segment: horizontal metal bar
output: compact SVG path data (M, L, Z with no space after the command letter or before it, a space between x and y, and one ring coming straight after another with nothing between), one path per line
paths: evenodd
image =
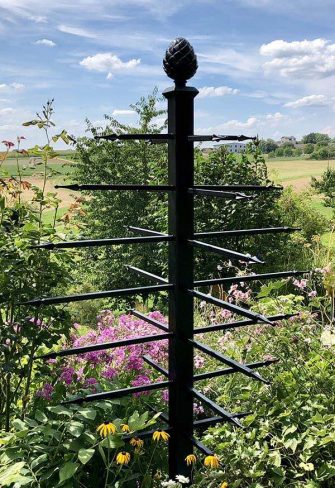
M216 278L204 280L198 280L194 282L194 286L197 287L213 285L218 284L224 285L225 284L229 285L234 283L255 281L260 280L271 279L282 278L300 275L310 273L310 271L286 271L282 272L279 272L260 274L247 275L243 276L238 276L222 278Z
M235 419L233 414L227 411L221 407L211 400L206 396L199 391L194 388L191 388L192 394L204 403L210 408L221 416L223 421L224 420L230 422L238 426L243 428L242 424L237 420Z
M159 276L146 271L139 268L135 267L131 265L125 265L128 269L133 271L137 273L142 276L147 277L155 281L162 283L168 283L168 280ZM158 239L162 239L162 237L159 237L157 236ZM154 237L149 237L149 239L152 239Z
M55 185L56 189L62 188L63 189L68 189L74 191L96 190L107 191L105 190L114 191L137 191L156 192L160 192L171 191L175 190L175 186L165 185L149 185L127 184L71 184L67 185Z
M158 372L166 377L170 376L169 375L168 371L164 368L159 365L155 362L148 356L147 355L143 355L142 358L145 362L151 366Z
M175 135L170 133L164 134L158 134L152 133L150 134L136 133L132 134L114 134L95 136L95 139L101 139L114 141L119 140L151 140L166 141L174 139Z
M112 342L101 343L97 344L74 348L62 350L57 352L53 352L34 358L35 359L51 359L59 357L62 357L87 353L95 351L100 351L104 350L132 345L158 341L163 340L170 338L174 334L170 333L166 333L164 334L160 334L143 336L130 339L126 339Z
M237 370L233 368L224 368L226 369L216 370L218 371L207 372L201 373L194 375L194 381L200 381L209 378L217 377L225 375L236 374ZM265 361L246 364L245 366L249 368L250 369L256 369L260 367L268 366L279 361L278 359L272 359L274 360L269 360Z
M133 295L139 293L154 293L160 291L170 290L175 286L172 284L163 284L159 285L156 285L139 287L104 291L64 296L60 296L47 298L39 298L20 303L23 305L31 305L38 306L42 305L59 304L74 302L76 302L93 299L98 299L116 296L122 296Z
M164 331L169 332L169 328L168 325L162 323L157 320L142 313L134 309L131 309L130 312L132 315L156 327L159 329Z
M157 414L158 413L160 413L159 419L160 418L165 422L168 424L169 424L169 418L167 414L163 412L160 412L154 407L150 404L149 403L145 403L149 410Z
M56 249L79 248L87 247L104 246L125 245L141 243L152 243L172 241L174 238L171 234L166 236L152 236L130 237L119 238L101 239L87 240L71 241L55 243L47 243L31 246L32 249L46 249L51 250Z
M238 141L253 140L257 140L257 137L254 137L242 135L236 136L238 135L218 135L212 134L214 135L194 135L188 136L188 140L191 142L201 142L212 141L216 142L221 141Z
M203 238L210 238L223 237L251 235L271 234L284 233L289 233L299 231L301 230L301 228L285 227L274 227L272 228L245 229L228 230L224 231L204 232L198 232L194 233L194 237Z
M210 332L224 330L228 330L233 328L237 328L250 325L254 325L259 324L260 320L249 319L246 320L231 322L220 324L211 325L203 327L199 327L194 329L194 334L201 334L206 332ZM271 323L274 322L291 318L291 317L299 315L297 312L293 314L280 314L273 316L267 318Z
M141 234L155 236L168 236L168 234L152 230L134 226L126 226L127 229L133 231L133 232L137 232Z
M218 191L214 190L204 189L191 188L190 187L189 192L196 195L202 195L206 196L224 198L227 200L236 200L253 199L256 198L252 195L246 195L242 193L236 192Z
M231 191L241 190L257 192L277 190L283 190L283 186L267 185L268 186L260 185L237 184L225 184L223 185L196 185L192 188L205 189L218 190L218 191L222 190Z
M197 440L193 437L190 438L192 444L200 451L207 456L211 456L214 455L213 451L212 451L204 445L201 441Z
M151 391L160 389L164 389L169 386L170 382L168 381L161 381L163 382L152 383L145 385L130 387L122 389L93 394L88 395L84 397L80 397L75 399L62 402L62 404L79 404L85 402L91 402L108 399L123 398L121 397L125 396L146 391Z
M189 340L196 348L214 358L226 364L231 367L237 371L242 373L258 381L260 381L266 384L269 384L269 382L263 378L261 376L258 372L253 372L251 368L246 365L242 364L237 361L232 359L225 355L214 350L208 346L199 342L194 340Z
M261 314L257 313L251 311L233 304L229 302L218 299L195 290L189 290L189 293L195 297L208 302L214 305L231 311L235 313L249 318L255 321L260 321L272 325L272 322L268 318Z
M205 418L207 419L195 420L194 423L194 427L196 428L203 427L207 427L211 425L214 425L223 421L225 420L220 416L214 416L216 417ZM251 414L251 412L243 412L245 413L241 413L233 414L234 419L235 418L243 418Z
M251 264L251 263L264 264L264 261L259 260L256 256L252 256L248 254L244 254L231 250L216 246L210 244L195 240L188 240L192 245L203 248L211 252L224 255L232 259L235 259Z

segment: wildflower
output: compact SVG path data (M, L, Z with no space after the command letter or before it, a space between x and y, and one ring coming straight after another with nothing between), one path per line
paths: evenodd
M209 467L213 469L217 469L219 466L219 460L217 456L215 455L209 455L205 457L204 463L205 467Z
M204 366L205 360L204 358L199 355L196 355L194 359L194 365L196 369L198 369Z
M196 463L197 459L195 455L194 454L190 454L186 456L185 460L188 466L189 466Z
M12 147L14 147L14 143L10 141L6 140L3 140L2 143L6 146L8 150Z
M115 434L116 430L116 426L113 423L106 421L105 422L99 425L97 429L97 431L102 437L106 437L111 434Z
M310 292L309 292L308 296L312 298L317 296L317 292L314 290Z
M182 475L176 475L176 477L175 477L178 482L183 484L184 482L185 484L190 482L189 478Z
M130 455L128 452L124 451L117 453L116 460L117 464L122 464L120 465L128 464L130 460Z
M144 444L144 442L143 440L138 438L139 437L135 437L130 439L130 444L138 449L142 448Z
M178 486L176 482L173 480L169 480L167 481L163 481L161 484L162 487L167 488L176 488Z
M167 442L170 436L168 433L160 429L154 432L152 437L154 441L158 442L161 440Z
M52 385L48 383L44 384L43 388L37 391L36 394L37 397L43 398L48 401L50 401L52 398L52 394L54 393L54 389L53 385Z
M220 485L220 488L228 488L229 486L227 482L226 481L224 482Z
M122 432L127 433L131 432L130 431L130 429L129 425L125 424L121 424L121 428Z

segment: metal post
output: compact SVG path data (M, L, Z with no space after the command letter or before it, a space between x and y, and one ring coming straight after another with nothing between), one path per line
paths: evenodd
M169 193L169 234L174 235L176 240L169 243L169 280L174 286L169 295L169 329L174 335L169 342L169 409L170 431L171 437L169 443L169 475L172 479L178 474L190 477L191 471L185 461L185 457L193 451L192 439L193 435L193 346L191 342L193 335L193 297L188 293L188 289L193 288L193 251L192 246L188 241L192 239L194 230L193 225L193 194L187 190L193 187L194 181L194 154L193 143L187 138L194 133L194 97L199 93L196 88L185 86L187 78L180 75L179 69L183 63L175 65L176 71L171 74L170 70L173 60L167 58L171 52L168 49L164 64L167 74L175 80L175 86L167 89L162 94L168 99L168 132L174 135L174 139L168 141L168 184L175 187L175 191ZM196 59L192 47L187 43L191 58L193 52L193 68L197 68ZM177 39L170 49L176 47L174 54L179 55L181 51Z

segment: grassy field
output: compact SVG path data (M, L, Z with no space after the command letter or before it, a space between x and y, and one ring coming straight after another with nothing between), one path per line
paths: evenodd
M310 184L311 177L320 177L327 167L335 168L335 160L329 160L331 161L323 160L322 161L293 158L277 158L275 159L268 159L267 164L270 176L272 178L277 182L287 186L291 185L298 191L307 189Z

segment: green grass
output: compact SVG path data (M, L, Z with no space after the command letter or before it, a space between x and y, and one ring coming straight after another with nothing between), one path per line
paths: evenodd
M22 176L42 176L44 169L43 164L39 164L35 165L29 163L33 158L19 158L19 165L20 171ZM51 162L47 165L51 170L55 172L53 178L59 178L64 179L64 175L65 176L73 171L73 166L69 160L69 164L58 161L56 162ZM18 171L16 159L12 158L8 158L1 167L1 170L6 171L9 175L14 176L18 176Z

